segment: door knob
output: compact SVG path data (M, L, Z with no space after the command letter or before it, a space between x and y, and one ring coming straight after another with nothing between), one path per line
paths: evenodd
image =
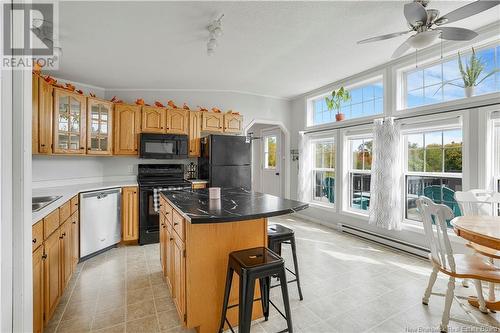
M278 172L274 174L277 176L279 176L281 174Z

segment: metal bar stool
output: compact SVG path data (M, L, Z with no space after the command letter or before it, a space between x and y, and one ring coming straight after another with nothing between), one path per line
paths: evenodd
M275 253L263 246L254 248L231 252L229 258L224 297L220 325L218 333L223 333L224 323L227 323L232 333L234 333L233 328L226 317L227 309L239 306L239 314L238 333L249 333L252 319L252 312L254 297L255 281L259 279L261 295L261 302L265 320L268 320L269 314L269 303L287 320L287 329L280 332L293 332L285 269L283 259ZM280 277L283 302L285 310L284 315L269 298L269 289L270 277L274 275ZM228 305L233 276L235 272L239 275L239 304Z
M294 268L293 272L289 268L285 267L286 270L295 276L295 279L288 281L288 283L297 282L298 291L300 300L303 300L303 297L300 284L300 280L298 267L298 263L296 253L296 246L294 234L294 230L291 229L279 224L272 224L268 226L268 247L273 251L281 256L281 244L291 244ZM279 285L270 286L268 287L273 288Z

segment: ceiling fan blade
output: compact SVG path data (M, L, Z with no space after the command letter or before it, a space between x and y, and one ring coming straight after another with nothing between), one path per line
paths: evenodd
M397 58L401 56L408 51L411 47L411 46L408 42L409 39L408 39L402 43L394 52L392 55L392 59Z
M472 3L468 4L453 11L437 19L435 22L436 25L440 25L455 22L477 14L493 7L500 4L500 0L479 0Z
M361 44L368 43L376 41L384 40L404 35L410 32L411 31L405 31L403 32L399 32L388 34L378 36L358 41L357 44Z
M427 23L427 12L423 6L418 2L411 2L413 3L409 3L405 4L404 9L404 15L408 23L412 26L420 26Z
M441 33L440 38L442 39L456 41L467 41L471 40L477 36L478 34L474 31L467 29L455 27L439 27L435 29L442 32Z

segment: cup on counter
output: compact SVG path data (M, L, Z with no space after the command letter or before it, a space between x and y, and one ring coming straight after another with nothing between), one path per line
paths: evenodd
M209 190L209 199L212 200L220 199L221 188L219 187L210 187Z

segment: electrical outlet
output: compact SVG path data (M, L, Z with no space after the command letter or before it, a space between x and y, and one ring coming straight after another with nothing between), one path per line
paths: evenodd
M129 165L128 168L128 173L130 174L134 174L134 167L133 165Z

